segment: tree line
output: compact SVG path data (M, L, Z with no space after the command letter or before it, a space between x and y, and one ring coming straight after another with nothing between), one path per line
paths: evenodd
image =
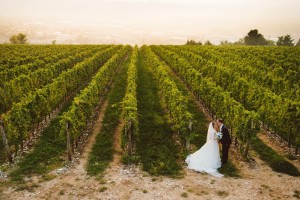
M294 44L294 39L288 34L283 36L279 36L277 41L272 40L268 40L260 33L259 33L257 29L254 29L249 31L247 35L243 38L242 38L235 42L230 42L226 40L221 41L220 44L221 46L230 45L238 45L267 46L276 46L274 45L281 46L300 46L300 39L295 43ZM19 34L11 36L9 39L12 45L13 44L29 44L26 34L20 33ZM209 45L207 46L214 45L208 39L204 44L200 41L198 41L198 42L193 39L189 40L189 38L186 43L186 45ZM56 40L52 40L52 44L56 44Z
M288 34L284 36L280 36L276 42L272 40L268 40L260 33L259 33L257 29L252 29L254 30L250 30L246 36L235 42L230 42L226 40L221 41L220 44L221 46L230 45L240 45L265 46L276 46L274 45L281 46L300 46L300 38L296 44L294 44L294 39ZM197 42L195 40L191 39L192 40L187 40L186 45L202 45L202 43L201 41ZM208 40L203 44L206 45L212 45L212 43Z

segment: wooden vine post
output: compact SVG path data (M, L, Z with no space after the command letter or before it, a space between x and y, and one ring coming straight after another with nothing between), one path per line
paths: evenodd
M251 137L248 135L247 139L246 144L244 155L245 158L247 158L249 150L250 143ZM247 134L252 134L252 132L254 128L254 123L252 118L250 127L246 127L246 128L250 128L249 133Z
M11 163L13 162L10 150L7 139L4 128L4 124L2 120L0 120L0 131L2 135L2 138L5 149L6 154L10 164Z
M131 156L132 154L132 137L134 130L134 122L133 124L131 119L128 124L129 124L129 128L127 132L128 142L128 155Z
M66 131L67 147L68 157L68 161L72 161L72 150L71 146L70 131L70 126L71 126L68 120L66 123Z
M192 117L189 121L188 129L189 133L189 135L185 138L187 138L186 141L186 149L189 150L190 150L190 143L192 131L193 122Z

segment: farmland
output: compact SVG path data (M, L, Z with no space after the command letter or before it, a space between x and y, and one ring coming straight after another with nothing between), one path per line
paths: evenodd
M62 187L50 184L60 184L59 178L65 178L65 182L77 182L74 187L78 189L86 184L91 184L93 189L92 195L100 186L107 195L117 189L117 176L126 179L126 173L132 176L128 184L134 194L139 184L145 184L144 195L151 194L156 181L162 184L161 189L166 192L169 188L163 185L167 182L185 186L179 190L193 196L199 196L195 190L197 179L214 179L208 176L187 171L184 160L187 155L199 148L205 143L208 123L221 117L230 130L233 142L230 152L230 160L228 165L219 171L225 175L224 181L230 185L231 180L236 187L236 193L242 192L237 189L244 182L249 182L249 178L254 177L252 189L255 194L281 198L286 198L299 195L294 183L299 182L300 170L299 152L300 138L300 49L296 47L195 46L155 45L136 47L125 45L0 45L0 101L1 123L0 153L1 171L4 175L1 181L0 192L8 198L14 193L33 190L38 192L41 185L45 184L61 196L72 194ZM204 186L202 195L228 196L235 195L225 187L219 194ZM284 190L285 186L280 184L281 180L290 186L285 193L270 190ZM273 177L273 183L264 183L265 177ZM222 180L217 180L214 187L222 186ZM52 194L45 191L43 195L48 196ZM116 184L108 184L108 179ZM193 181L189 186L186 180Z

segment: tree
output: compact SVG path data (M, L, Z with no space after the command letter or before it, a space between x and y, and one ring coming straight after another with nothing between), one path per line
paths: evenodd
M262 34L258 33L258 30L256 29L253 30L252 29L244 39L245 41L246 46L247 45L267 45L268 43L268 42L264 37Z
M237 42L234 42L234 45L245 45L245 41L244 38L239 39Z
M299 39L295 46L300 46L300 39Z
M9 39L12 44L18 44L19 42L17 36L18 35L14 35L9 38L11 39Z
M22 33L17 34L19 35L14 35L9 38L11 39L9 39L12 44L26 44L27 42L26 35Z
M201 41L197 42L195 40L191 39L192 40L187 40L186 46L187 45L202 45Z
M294 38L293 40L290 35L285 35L287 36L282 36L278 37L278 41L276 42L277 46L294 46L293 42Z
M220 42L220 46L224 46L233 45L233 43L228 41L229 40L223 40Z
M56 40L53 40L52 43L54 46L56 44Z
M271 40L267 40L267 46L275 46L275 41Z
M204 45L212 46L213 44L208 40L207 40Z

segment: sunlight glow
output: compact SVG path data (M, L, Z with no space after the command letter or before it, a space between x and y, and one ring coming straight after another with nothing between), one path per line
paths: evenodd
M0 0L0 27L2 27L0 33L0 42L7 41L8 34L15 33L12 31L23 31L34 38L36 42L42 42L42 36L36 37L37 33L42 31L47 35L52 35L44 43L56 38L55 32L60 32L71 35L68 41L64 41L71 43L84 43L88 42L103 43L120 43L141 44L145 43L182 44L188 39L192 39L204 41L207 40L217 43L222 40L236 41L247 34L250 30L256 28L267 38L276 40L278 36L289 34L297 41L300 36L299 16L300 4L300 0L178 0L42 0ZM2 28L8 25L15 27L8 30Z

